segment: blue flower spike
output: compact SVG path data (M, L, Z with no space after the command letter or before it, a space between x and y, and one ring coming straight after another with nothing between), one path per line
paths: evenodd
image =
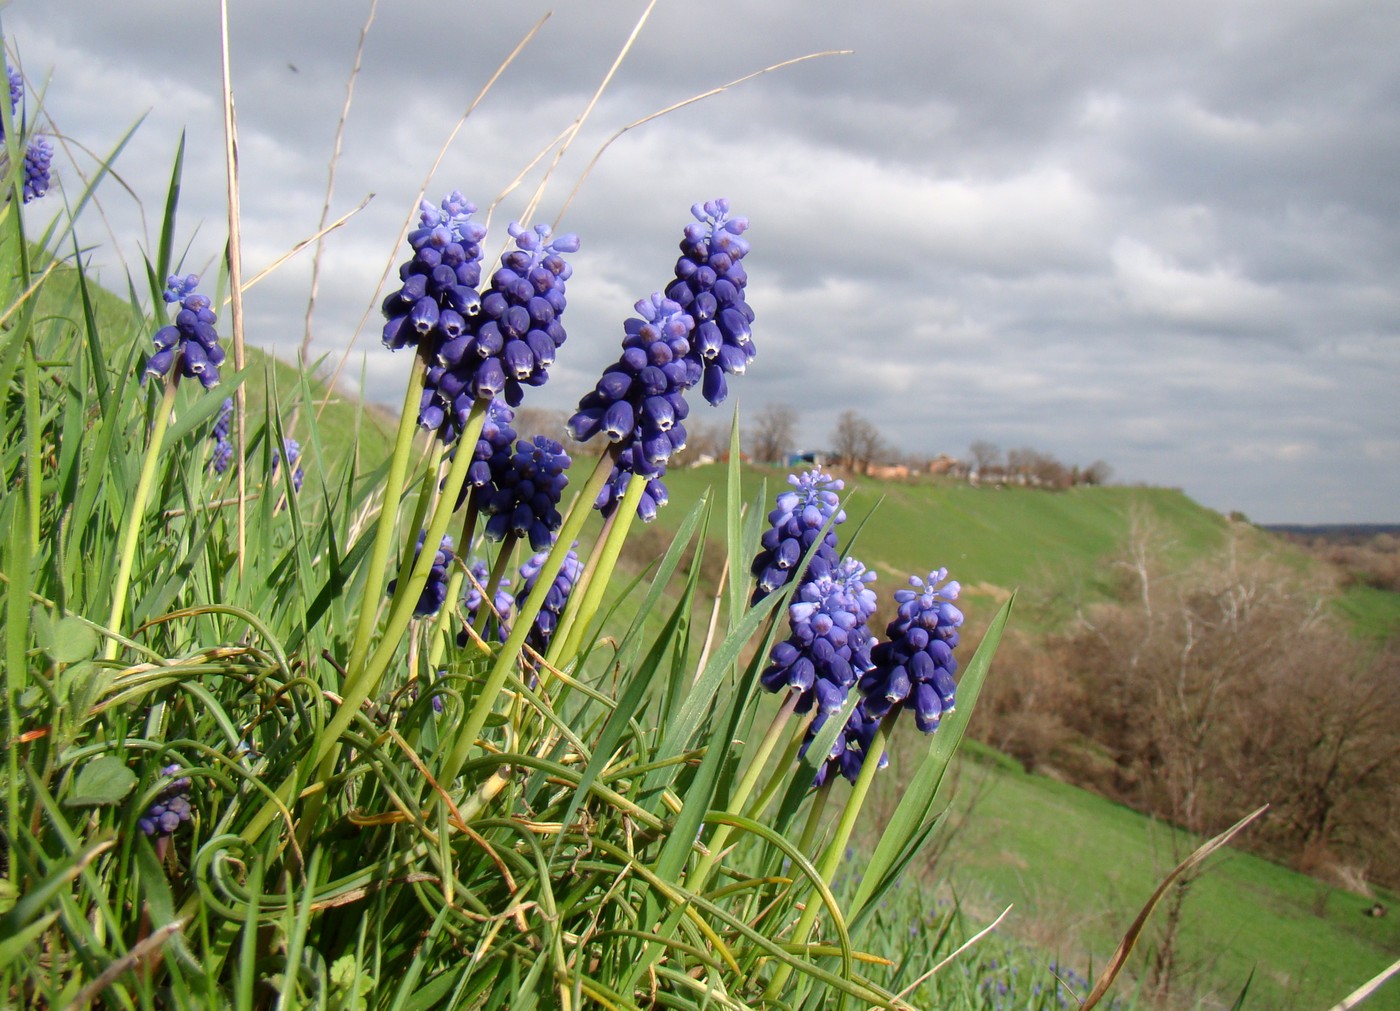
M194 273L182 277L173 275L168 278L164 298L166 302L179 306L173 323L158 330L153 338L155 350L147 359L143 370L145 375L165 377L178 364L177 375L198 379L206 390L219 383L219 369L225 359L215 327L216 319L209 298L194 291L200 280Z

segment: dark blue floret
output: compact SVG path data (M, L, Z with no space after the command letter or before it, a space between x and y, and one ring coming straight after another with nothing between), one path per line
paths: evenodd
M910 578L911 589L895 591L898 615L887 627L887 639L871 651L875 667L860 680L859 689L866 698L869 713L880 718L898 704L914 709L917 727L926 734L936 730L942 713L952 711L955 704L957 662L953 655L963 615L954 603L961 589L956 581L948 581L946 568L931 572L926 581L916 576Z
M686 358L694 320L673 301L657 294L634 304L638 314L624 323L623 355L605 371L592 392L583 397L568 426L575 440L586 441L599 433L618 446L611 475L594 506L609 516L625 493L633 474L649 482L637 514L648 523L667 499L662 480L669 457L684 447L686 435L683 421L690 411L684 396L696 377Z
M742 374L756 354L750 331L754 316L743 295L748 279L740 261L749 251L749 243L741 237L748 226L747 218L730 215L729 200L721 198L693 206L691 211L697 222L687 226L675 270L676 279L666 288L666 296L680 304L696 321L688 357L696 376L692 383L703 381L702 394L711 405L718 405L727 395L726 375Z
M50 184L50 171L53 154L53 146L46 136L37 135L32 138L27 148L24 163L23 202L27 203L44 196L47 192Z
M540 610L526 641L538 653L545 654L558 624L558 620L569 598L583 571L583 564L572 547L566 555L559 572L548 588ZM542 550L530 558L520 569L522 585L517 597L521 601L525 601L535 591L540 571L548 556L548 550Z
M226 472L233 456L233 445L229 438L234 407L233 398L225 398L211 432L211 439L215 442L211 458L211 467L218 474Z
M819 765L812 784L820 787L834 774L844 775L852 785L856 782L866 757L870 753L880 720L869 715L864 699L860 699L854 708L845 726L837 735L825 761ZM821 710L808 726L800 753L803 757L831 714ZM888 754L882 750L877 768L887 768Z
M437 432L446 441L454 441L475 401L502 397L512 408L522 402L524 386L543 386L566 333L560 320L566 306L565 287L573 270L562 256L580 248L576 235L553 236L548 226L538 225L531 229L514 223L509 227L517 248L504 254L484 293L468 297L460 284L461 276L448 260L433 268L420 296L417 282L402 302L416 299L395 334L396 338L407 328L434 334L419 421L423 427Z
M531 440L521 439L498 474L493 466L493 490L482 499L481 510L490 517L484 529L485 537L501 541L508 533L520 538L528 537L532 550L547 550L563 521L557 507L568 481L566 471L572 462L559 443L538 434Z
M293 491L300 491L304 480L304 472L298 461L301 454L299 443L292 439L286 439L284 445L285 455L289 465L293 467L292 478ZM272 460L272 474L275 475L278 468L282 454L274 449Z
M789 475L788 481L796 489L778 495L775 508L769 515L770 528L762 535L761 548L750 568L757 581L750 602L755 604L788 583L797 565L815 542L830 517L835 517L812 558L803 579L813 578L830 573L838 565L837 538L833 528L846 520L837 493L844 488L843 482L823 473L819 466L800 475Z
M456 507L460 508L469 498L478 511L496 489L496 479L509 468L518 432L511 426L515 413L503 400L495 399L488 405L482 428L473 451L473 459L468 469L467 478L460 493Z
M180 777L175 779L159 793L149 808L137 821L137 825L146 836L168 836L174 833L181 823L191 821L192 813L188 798L192 782L188 777ZM176 776L183 768L177 764L172 764L162 769L162 775L166 777Z
M475 314L479 301L476 289L480 281L481 242L487 229L469 218L477 208L455 191L436 206L425 200L420 205L420 226L407 235L415 254L399 269L401 287L384 300L382 308L387 321L383 333L383 343L392 350L421 345L432 356L447 335L438 331L444 313L450 311L460 320ZM455 320L448 318L449 328Z
M473 560L468 566L469 576L464 602L468 624L475 624L484 600L484 591L489 581L489 568L483 560ZM499 586L493 597L490 622L495 623L497 640L504 643L509 636L510 628L509 619L516 602L514 595L504 586ZM468 634L463 630L457 636L458 646L465 646L469 640Z
M198 378L206 390L219 383L219 367L226 359L214 327L216 317L206 296L193 292L199 281L198 275L191 274L182 278L171 275L164 296L167 302L180 304L173 323L158 330L153 339L155 350L147 359L143 370L145 375L165 376L175 364L179 363L179 374L191 378Z
M414 615L419 617L435 614L442 606L446 599L450 567L453 557L453 542L451 536L444 536L436 553L426 581L414 608ZM415 566L423 546L425 532L420 531L414 554ZM391 595L396 588L397 579L388 582L387 591Z
M814 707L827 714L838 712L858 679L873 667L871 651L874 641L867 624L876 606L875 594L865 585L876 577L858 561L849 557L828 573L808 577L799 587L789 610L790 637L773 648L769 665L759 678L768 691L798 690L801 694L794 711L804 714Z

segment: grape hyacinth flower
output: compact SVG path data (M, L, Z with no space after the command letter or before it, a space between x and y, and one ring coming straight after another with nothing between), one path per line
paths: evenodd
M464 599L468 623L475 624L485 599L484 590L488 588L490 576L489 568L484 561L474 560L467 566L472 578L468 580L468 587ZM491 621L497 621L497 640L504 643L510 634L509 617L516 604L516 597L503 585L495 590L492 602L493 608ZM457 646L465 646L470 639L465 630L457 634Z
M174 323L158 330L153 339L156 351L145 360L144 374L165 377L178 362L180 375L199 379L204 388L211 388L219 383L219 366L226 360L214 327L216 320L209 298L194 291L200 279L194 273L182 277L173 275L168 278L164 297L166 302L180 304Z
M575 550L571 548L567 553L559 572L547 590L544 600L526 641L537 653L544 655L558 625L558 621L573 589L582 574L584 566ZM521 601L526 600L535 590L540 572L548 556L548 550L540 550L521 566L520 573L523 583L516 598Z
M479 511L485 499L495 490L495 478L509 468L518 432L510 425L514 418L514 410L498 397L488 405L473 453L473 459L468 469L467 477L456 504L459 510L470 496Z
M415 255L398 270L402 286L383 300L382 309L387 321L383 330L383 344L391 350L422 346L430 361L443 341L466 329L466 320L478 314L480 301L477 290L480 281L481 241L486 235L485 227L469 218L478 209L455 190L436 207L424 199L420 205L420 227L407 234Z
M272 473L274 477L279 466L281 456L285 454L289 466L294 468L291 477L293 490L299 492L302 488L304 477L304 471L299 462L301 452L299 442L293 439L286 439L284 443L284 454L274 450L272 460Z
M158 794L152 804L136 823L145 836L168 836L174 833L181 823L191 821L192 813L188 798L192 782L188 777L180 777L175 779ZM167 777L176 776L183 768L178 764L172 764L161 769L161 775Z
M594 390L583 397L567 425L573 437L582 443L601 432L617 447L613 470L595 505L609 516L624 495L634 475L648 482L636 511L648 523L668 498L662 479L670 456L684 447L686 435L683 420L690 412L683 394L694 384L693 368L686 358L690 349L689 336L695 321L674 301L655 294L634 304L638 315L625 321L622 357L604 371Z
M848 558L828 573L810 578L801 584L789 609L790 637L773 648L769 665L760 676L761 683L768 691L798 690L801 694L794 711L805 714L814 706L827 715L839 712L852 686L873 667L872 650L875 641L866 624L876 608L875 594L865 585L876 577L859 561Z
M880 719L896 705L909 705L915 710L916 724L924 734L936 731L942 713L952 711L955 704L957 663L953 653L964 616L954 604L961 590L957 581L947 581L947 569L931 571L926 581L914 575L909 580L913 589L896 590L897 616L887 627L887 640L871 650L875 667L860 680L859 689L867 701L867 712Z
M749 243L741 237L748 226L747 218L730 215L729 200L721 198L692 206L691 212L697 221L687 226L675 270L676 279L666 288L666 296L680 305L696 322L688 357L697 373L703 372L702 394L710 405L717 405L727 397L726 375L741 375L756 355L750 332L754 314L743 297L748 278L740 261L749 251Z
M500 541L509 533L519 538L527 537L533 551L547 550L553 544L553 537L562 524L562 517L557 507L568 481L566 471L572 462L559 443L542 435L537 435L531 440L520 439L507 467L494 477L495 490L482 500L482 511L490 516L483 532L490 539Z
M569 233L555 238L546 224L531 229L512 222L509 229L517 248L504 254L487 290L481 295L477 311L459 323L457 317L440 315L436 325L442 334L425 377L425 389L420 412L420 424L449 442L455 440L475 401L503 397L512 408L522 403L524 386L542 386L548 379L548 371L567 336L560 320L566 306L566 283L573 271L562 255L579 249L578 237Z
M234 407L233 398L225 398L211 431L211 438L214 442L211 464L212 469L219 474L225 473L231 461L234 448L229 438Z
M44 196L47 192L51 181L50 170L53 154L53 146L46 136L36 135L31 140L26 151L24 165L23 202L27 203Z
M446 599L448 585L448 572L453 556L453 541L451 536L444 536L436 553L425 584L415 605L413 615L420 617L434 614L439 611ZM421 553L426 532L420 531L414 553L415 564ZM397 579L392 579L387 586L387 592L392 595L397 585Z
M762 536L760 552L752 563L751 570L757 581L750 604L757 603L786 584L792 577L794 569L831 518L831 527L822 538L803 578L821 577L836 568L839 560L834 527L846 520L837 493L845 487L843 481L824 474L818 466L800 475L789 475L788 482L797 490L780 493L768 518L771 527Z
M856 782L866 757L870 752L880 721L870 715L863 698L855 706L845 726L837 735L826 758L818 767L812 785L820 787L834 774L843 775L852 785ZM799 755L804 755L829 717L828 713L821 710L808 726ZM877 765L882 769L888 766L888 755L883 750Z

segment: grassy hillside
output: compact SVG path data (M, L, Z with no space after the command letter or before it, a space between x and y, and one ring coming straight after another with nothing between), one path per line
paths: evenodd
M1102 965L1153 888L1175 862L1170 834L1161 824L1083 790L1021 771L1012 763L964 761L957 806L966 819L938 869L958 895L990 919L1009 904L1016 906L1007 928L1028 938L1048 953ZM1180 957L1184 984L1235 994L1254 970L1249 1007L1277 1009L1330 1007L1391 962L1400 943L1400 918L1364 916L1373 899L1344 891L1247 854L1231 851L1211 862L1208 872L1192 885L1185 908ZM1376 993L1367 1007L1400 1009L1400 986L1391 985ZM1140 971L1154 933L1130 963ZM1381 895L1381 900L1394 907L1395 896Z

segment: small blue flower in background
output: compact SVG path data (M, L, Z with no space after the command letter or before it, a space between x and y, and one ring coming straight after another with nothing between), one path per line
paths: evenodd
M138 820L137 825L146 836L168 836L174 833L181 823L191 821L192 813L188 798L192 782L187 776L175 779L159 793L152 804ZM172 764L161 769L162 776L169 777L176 776L183 768L178 764Z
M559 443L542 435L537 435L531 440L520 439L502 471L494 476L494 490L482 499L481 510L490 516L483 532L491 540L502 540L508 532L519 538L527 537L533 551L547 550L563 521L557 506L568 481L566 471L572 462Z
M953 653L964 616L954 603L960 592L959 583L949 580L946 568L931 572L926 581L916 576L909 577L912 588L895 591L898 615L887 627L886 639L871 650L875 668L860 680L859 690L866 696L868 710L873 716L882 717L896 705L904 704L914 708L917 727L926 734L936 730L942 713L952 711L955 704L957 663Z
M571 548L567 553L559 572L547 591L539 613L526 640L531 647L541 654L546 652L557 626L559 618L583 570L583 565L576 551ZM517 597L521 601L526 600L535 589L540 571L548 556L548 551L542 550L534 555L521 566L520 573L523 582Z
M717 405L727 397L726 374L741 375L756 355L750 332L754 314L743 297L748 278L740 261L749 251L749 243L740 236L749 227L747 218L730 215L729 200L721 198L692 206L691 213L697 220L686 228L675 270L676 278L664 292L694 318L696 327L688 357L703 373L703 396L710 405Z
M299 492L302 488L304 477L304 471L299 462L301 451L298 440L287 438L284 443L283 452L273 450L272 463L272 473L274 477L279 467L281 457L285 455L289 466L294 468L291 477L293 490Z
M23 202L27 203L42 197L47 193L51 179L50 172L53 153L53 146L47 137L35 134L27 147L24 164Z
M18 113L25 91L23 79L19 71L13 67L7 65L7 72L12 113ZM3 137L3 124L0 122L0 137Z
M467 588L463 602L466 610L468 623L474 625L484 601L484 592L489 580L489 568L483 560L473 560L467 567L472 578L467 580ZM505 642L510 632L509 618L516 604L515 596L503 585L496 589L493 599L492 621L496 622L498 642ZM457 644L464 647L471 639L463 630L457 634Z
M156 351L146 359L144 375L166 376L175 364L179 364L179 375L199 379L204 388L211 388L219 383L219 366L226 360L214 327L216 320L209 298L194 291L199 282L198 275L191 274L182 278L174 275L168 278L164 297L167 302L180 304L174 323L158 330L153 339Z
M234 407L233 398L226 398L223 403L214 423L210 437L215 442L211 458L211 467L218 474L225 473L231 461L233 453L233 446L229 438Z
M752 563L751 570L757 581L751 600L754 605L786 584L793 575L793 570L831 517L835 517L810 563L804 579L827 574L838 566L837 538L833 528L846 520L837 493L845 487L843 482L823 473L819 466L800 475L789 475L788 482L796 489L778 495L775 508L768 515L770 526L761 538L761 550Z
M427 579L414 608L414 615L420 617L435 614L442 606L446 599L449 570L453 556L453 541L450 535L443 537L439 547L436 552ZM415 564L422 550L426 532L420 531L414 553ZM392 579L387 586L387 592L392 595L397 585L397 579Z

